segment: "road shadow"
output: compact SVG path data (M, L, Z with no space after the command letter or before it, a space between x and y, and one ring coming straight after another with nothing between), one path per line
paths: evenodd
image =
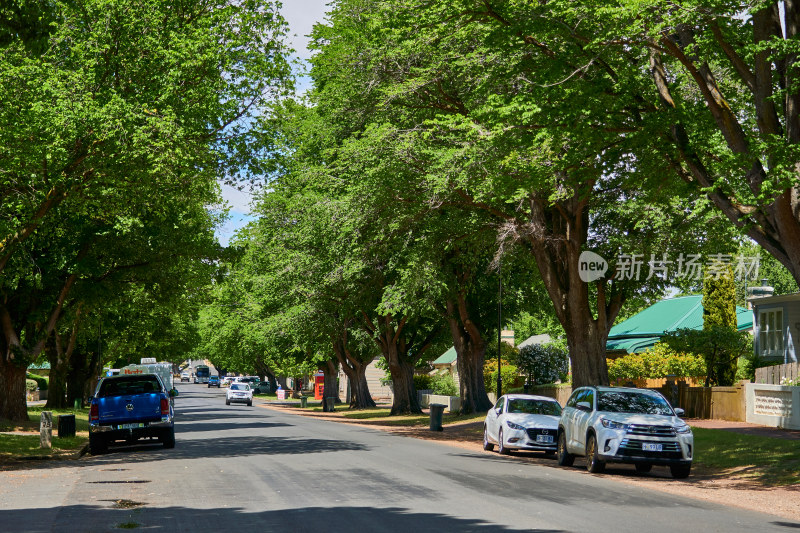
M464 533L563 533L562 529L538 529L530 524L523 528L506 527L478 519L455 517L439 513L423 513L400 507L378 508L361 506L323 507L309 507L258 512L249 512L239 508L217 508L203 509L183 507L150 507L141 502L133 502L127 507L110 500L106 505L75 505L52 509L0 510L0 524L15 524L14 531L21 532L51 531L57 533L72 533L86 531L110 531L122 529L154 531L265 531L269 532L288 531L295 533L332 533L362 531L433 533L451 532Z
M257 422L178 422L175 426L177 434L196 432L223 431L242 429L267 429L279 427L293 427L293 424L283 423Z

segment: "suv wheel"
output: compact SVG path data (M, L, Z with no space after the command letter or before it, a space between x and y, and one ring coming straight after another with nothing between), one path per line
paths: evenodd
M108 450L108 444L105 438L98 435L90 434L89 441L89 450L92 455L98 455L106 453Z
M493 444L489 441L488 434L487 426L485 425L484 424L483 443L483 449L487 451L492 451L494 448L494 444Z
M590 434L587 439L586 454L586 462L587 470L591 473L602 473L605 469L605 462L601 461L598 456L598 445L596 437L594 434Z
M557 455L558 464L561 466L566 466L568 467L573 465L574 459L575 457L567 451L566 443L566 439L565 432L561 431L558 436Z
M671 465L670 470L673 478L680 479L684 479L688 477L690 473L691 469L691 465Z

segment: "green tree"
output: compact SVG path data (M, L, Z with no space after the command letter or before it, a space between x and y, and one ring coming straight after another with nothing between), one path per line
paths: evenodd
M738 326L736 308L736 295L733 269L729 266L717 271L706 271L703 282L703 296L702 300L703 312L703 329L710 329L715 326L726 327L736 330Z
M218 202L218 179L258 170L257 157L262 149L255 117L265 114L271 97L282 92L290 72L281 42L285 25L270 2L183 2L180 7L163 0L107 2L100 0L77 3L57 0L47 4L39 21L46 30L35 36L37 47L13 22L29 18L28 3L14 2L0 14L0 101L11 103L0 107L0 361L0 417L16 420L27 418L23 392L25 367L41 353L58 325L74 289L104 274L161 262L171 241L211 240L206 208ZM189 253L175 244L173 254Z

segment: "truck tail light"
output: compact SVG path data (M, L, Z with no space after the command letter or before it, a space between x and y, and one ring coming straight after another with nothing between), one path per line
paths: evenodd
M168 415L169 413L169 400L165 398L161 398L160 402L161 412L162 415Z
M93 421L99 421L99 408L98 404L94 403L92 403L90 409L90 420Z

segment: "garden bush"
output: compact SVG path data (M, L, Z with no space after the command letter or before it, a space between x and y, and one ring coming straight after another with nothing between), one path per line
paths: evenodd
M414 374L413 379L415 390L428 390L432 389L432 376L425 374Z
M551 343L540 345L528 345L520 349L517 361L518 366L521 372L528 376L528 382L532 384L547 384L566 380L569 370L569 361L568 352L564 347Z
M27 373L26 379L33 380L37 383L39 390L43 391L48 389L48 378L38 375L30 373Z
M438 374L431 376L431 387L433 394L451 396L458 396L459 394L458 387L452 374L448 373Z
M699 355L678 352L671 349L663 343L657 343L653 348L643 353L632 354L608 361L609 377L611 381L622 380L627 380L664 378L669 375L674 375L678 377L701 377L706 375L706 368L705 359Z
M31 379L26 379L26 390L30 392L36 391L38 387L38 385L36 381Z

